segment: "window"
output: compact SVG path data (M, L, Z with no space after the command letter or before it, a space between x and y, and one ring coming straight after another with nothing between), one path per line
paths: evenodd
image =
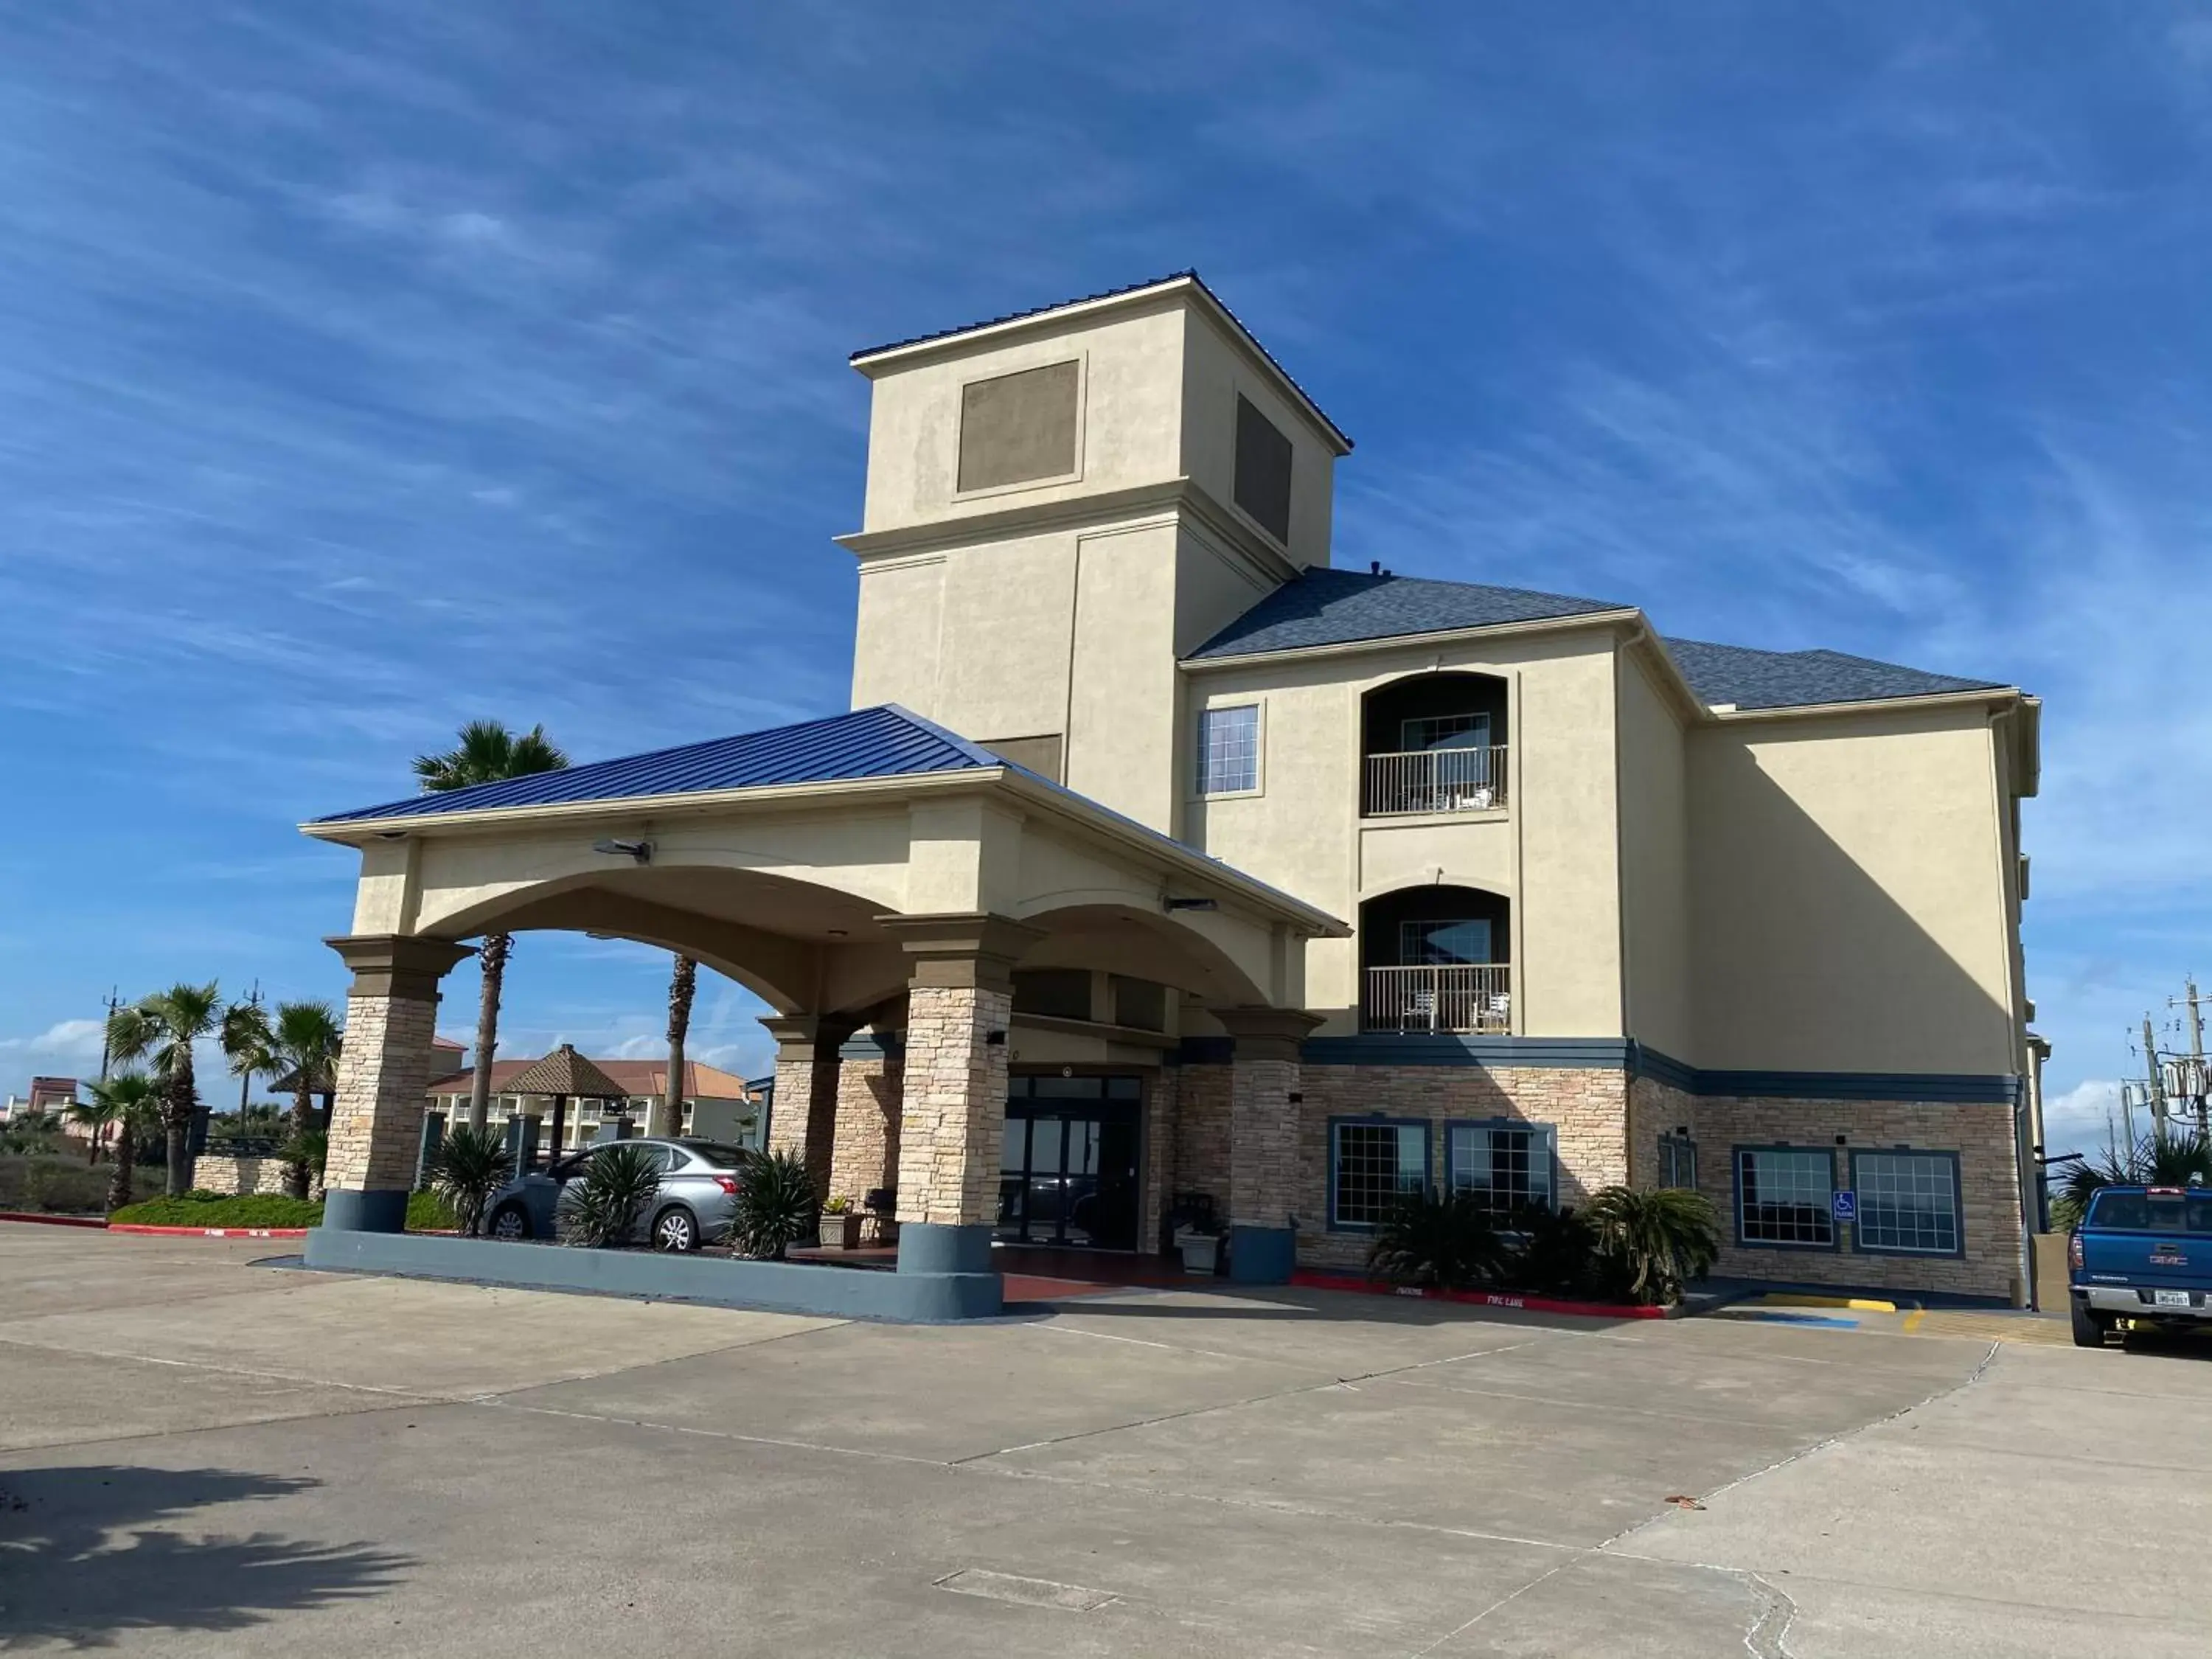
M1551 1126L1507 1122L1483 1124L1452 1124L1447 1129L1448 1176L1451 1190L1471 1192L1482 1197L1495 1220L1504 1222L1516 1211L1530 1208L1552 1209L1554 1204L1554 1131Z
M1255 792L1259 788L1259 709L1257 704L1206 709L1200 716L1197 792L1203 796Z
M1400 928L1400 963L1406 966L1425 965L1486 964L1492 963L1492 924L1486 918L1401 921Z
M1663 1133L1659 1136L1658 1185L1663 1188L1680 1188L1695 1191L1698 1186L1697 1148L1694 1140L1685 1133Z
M1852 1183L1856 1194L1856 1248L1867 1252L1956 1255L1961 1252L1957 1159L1952 1153L1855 1152L1852 1158Z
M2095 1195L2086 1225L2100 1231L2212 1234L2212 1194L2166 1192L2156 1193L2106 1191Z
M1401 721L1401 744L1406 752L1441 750L1483 748L1490 744L1490 717L1486 713L1425 716L1407 719Z
M964 492L1070 476L1076 471L1079 407L1079 362L1069 361L969 383L963 388L957 489Z
M1425 1190L1429 1183L1429 1126L1428 1122L1339 1119L1331 1123L1330 1225L1334 1228L1364 1229L1381 1225L1401 1196Z
M1834 1242L1832 1215L1833 1160L1828 1151L1739 1148L1736 1153L1739 1242L1746 1244L1832 1248Z
M1237 401L1233 489L1235 503L1279 543L1288 544L1293 450L1290 441L1267 420L1249 399L1240 395Z

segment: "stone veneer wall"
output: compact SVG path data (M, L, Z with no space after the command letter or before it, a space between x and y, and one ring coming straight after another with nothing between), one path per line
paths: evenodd
M1657 1134L1687 1124L1697 1144L1698 1188L1719 1212L1724 1243L1715 1272L1721 1276L1789 1282L1941 1292L2020 1302L2023 1297L2020 1255L2022 1237L2013 1108L2002 1103L1881 1102L1692 1096L1646 1077L1632 1085L1632 1139L1639 1167L1655 1179ZM1837 1248L1823 1249L1743 1246L1735 1243L1735 1148L1744 1146L1814 1147L1832 1153L1837 1188L1851 1185L1850 1152L1898 1148L1959 1154L1963 1257L1868 1255L1854 1251L1850 1224L1837 1224Z
M409 1190L414 1184L420 1151L421 1126L431 1080L436 1000L356 994L348 997L345 1042L339 1057L325 1175L328 1187L354 1190Z
M829 1194L847 1197L857 1207L872 1189L896 1186L903 1068L899 1056L843 1059L839 1066Z
M1371 1235L1328 1231L1328 1138L1331 1117L1375 1115L1430 1120L1431 1170L1440 1185L1446 1175L1445 1124L1453 1121L1509 1119L1549 1125L1556 1130L1560 1203L1578 1206L1596 1191L1629 1178L1627 1079L1618 1070L1540 1067L1327 1066L1307 1063L1303 1068L1297 1249L1301 1265L1343 1268L1364 1267Z
M981 988L915 985L909 993L904 1060L902 1128L898 1150L897 1218L902 1222L962 1224L988 1224L995 1218L1008 1075L1008 1045L986 1042L989 1032L1006 1030L1012 1020L1011 994Z
M252 1156L227 1156L218 1153L203 1153L194 1161L194 1188L228 1195L283 1194L285 1189L286 1162L280 1158Z
M1231 1066L1223 1064L1184 1065L1173 1068L1176 1092L1172 1127L1173 1156L1167 1178L1170 1193L1207 1193L1214 1199L1218 1219L1225 1224L1229 1218L1231 1167Z
M1143 1141L1144 1164L1141 1173L1141 1199L1137 1249L1151 1253L1162 1248L1162 1218L1175 1176L1181 1082L1178 1067L1163 1066L1145 1074L1146 1098Z

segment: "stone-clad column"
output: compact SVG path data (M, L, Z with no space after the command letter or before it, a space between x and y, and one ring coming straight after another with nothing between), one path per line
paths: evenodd
M989 1273L991 1228L995 1220L1006 1088L1012 963L1038 936L1036 931L1000 916L960 915L888 918L911 963L898 1145L899 1267L902 1272Z
M1241 1007L1214 1012L1235 1042L1231 1083L1230 1269L1232 1279L1252 1283L1285 1283L1295 1267L1295 1242L1291 1219L1299 1195L1300 1043L1321 1021L1303 1011Z
M407 1201L420 1152L421 1128L431 1076L438 985L444 974L471 951L447 941L401 935L366 935L327 939L353 972L328 1139L325 1226L337 1231L404 1231Z
M827 1195L832 1165L836 1115L840 1045L853 1026L812 1015L765 1017L760 1021L777 1041L773 1099L766 1144L769 1150L794 1152L804 1158L818 1194Z

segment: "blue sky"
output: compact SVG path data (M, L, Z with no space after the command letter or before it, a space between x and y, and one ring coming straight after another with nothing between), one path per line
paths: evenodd
M2022 684L2047 699L2044 793L2028 807L2031 981L2069 1121L2101 1127L2105 1091L2132 1064L2123 1029L2197 966L2211 910L2212 706L2200 636L2212 514L2212 14L2161 3L1386 7L1356 4L824 6L21 3L0 3L0 1088L96 1066L99 1000L191 976L280 995L337 995L351 860L293 833L298 819L406 792L409 759L479 714L548 729L585 759L842 708L854 577L830 537L858 524L866 398L842 359L857 347L1194 264L1360 442L1340 473L1337 562L1638 600L1668 633L1784 648L1818 645ZM504 1051L658 1049L665 959L624 945L526 935L510 973ZM695 1048L742 1069L766 1054L748 999L718 980L702 992ZM476 988L465 968L450 981L446 1029L466 1033Z

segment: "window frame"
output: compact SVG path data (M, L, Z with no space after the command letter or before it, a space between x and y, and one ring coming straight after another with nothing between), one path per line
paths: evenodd
M1459 1191L1455 1180L1453 1138L1460 1129L1498 1130L1505 1129L1529 1132L1541 1136L1547 1161L1547 1195L1543 1209L1556 1216L1559 1207L1559 1164L1558 1150L1558 1129L1555 1124L1515 1117L1493 1117L1477 1119L1450 1119L1443 1124L1443 1179L1446 1193Z
M1960 1154L1957 1151L1899 1146L1851 1147L1848 1167L1855 1205L1850 1250L1854 1255L1938 1260L1962 1260L1966 1254ZM1863 1218L1866 1208L1860 1174L1861 1159L1870 1157L1922 1158L1948 1162L1950 1173L1954 1247L1947 1250L1868 1244L1863 1241Z
M1779 1144L1740 1144L1731 1146L1730 1160L1735 1243L1739 1249L1769 1249L1794 1253L1841 1253L1841 1238L1833 1213L1833 1197L1836 1190L1833 1150L1830 1146ZM1745 1154L1771 1153L1825 1157L1828 1171L1828 1200L1826 1217L1830 1237L1827 1242L1754 1239L1745 1237L1743 1158Z
M1328 1119L1325 1148L1327 1183L1327 1229L1328 1232L1370 1236L1378 1231L1381 1223L1341 1221L1339 1217L1339 1132L1341 1127L1420 1129L1423 1159L1422 1191L1433 1191L1435 1177L1435 1123L1433 1120L1371 1113L1333 1115Z
M1658 1188L1662 1190L1698 1191L1699 1162L1698 1141L1694 1134L1684 1134L1674 1130L1662 1130L1657 1137ZM1680 1160L1686 1152L1688 1159L1690 1177L1686 1183L1671 1177L1680 1176Z
M1207 705L1200 708L1194 732L1193 769L1188 776L1192 791L1190 799L1195 802L1256 798L1266 793L1266 700L1256 697L1249 700ZM1212 716L1250 709L1253 721L1252 783L1249 787L1212 790L1206 787L1208 761L1207 722Z

